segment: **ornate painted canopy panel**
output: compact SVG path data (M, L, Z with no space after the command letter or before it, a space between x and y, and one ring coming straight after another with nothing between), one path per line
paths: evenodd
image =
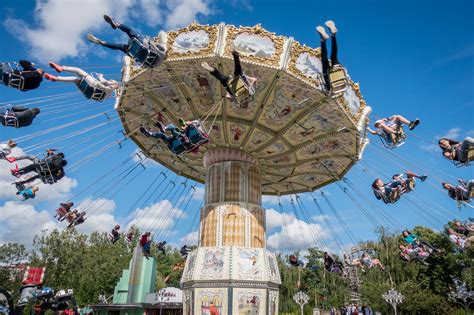
M145 69L134 65L130 60L126 60L123 69L123 79L125 83L116 106L127 134L152 158L181 175L203 182L206 174L202 163L203 155L211 147L233 147L249 153L257 159L261 167L263 194L284 194L312 190L325 185L343 176L359 157L366 142L365 128L370 107L366 106L357 84L351 81L347 90L342 96L334 99L329 96L322 83L320 51L300 44L292 38L274 35L258 25L251 27L238 27L222 24L209 26L192 23L189 27L165 34L168 52L165 62L159 68ZM201 119L210 137L210 143L201 146L199 152L178 156L171 152L163 141L143 136L138 130L141 125L154 130L159 113L163 116L165 122L177 125L180 118L187 120ZM257 78L256 93L252 98L238 104L226 98L226 91L214 77L200 66L204 61L219 69L222 73L233 75L234 65L231 53L233 48L240 53L243 70L248 76Z

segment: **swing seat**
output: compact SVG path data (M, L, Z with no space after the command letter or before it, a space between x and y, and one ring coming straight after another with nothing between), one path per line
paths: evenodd
M392 203L396 203L400 198L402 194L403 193L398 190L394 190L388 195L390 196L383 195L382 200L387 204Z
M404 144L406 139L406 134L402 126L401 125L397 125L396 129L396 133L388 133L384 131L382 131L378 134L384 147L389 149L393 149L398 147Z
M1 82L5 85L19 90L23 90L25 81L22 75L14 73L13 68L10 64L6 63L2 63L0 66Z
M230 93L234 101L239 104L244 101L249 99L253 96L255 92L253 88L246 82L242 76L234 76L234 77L230 79L228 83L228 87L231 93Z
M109 232L108 237L111 242L118 241L120 239L120 235L116 237L111 233L110 234Z
M41 181L45 184L49 184L51 185L55 183L56 183L56 181L53 176L51 170L49 166L49 160L52 158L48 157L44 159L40 159L38 164L39 166L38 173L40 176Z
M13 113L10 109L6 108L1 110L4 119L5 125L5 126L9 127L13 127L17 128L19 127L19 123L17 118L16 115L12 114Z
M85 212L80 212L82 213L77 214L76 218L69 224L68 228L76 226L82 224L85 220L84 218L86 214Z
M68 213L70 211L68 211L63 207L61 207L56 210L56 214L58 215L58 219L59 221L63 221Z
M348 86L348 76L346 71L342 65L335 65L330 69L328 74L329 80L330 90L330 94L332 98L336 98L338 97L347 90Z
M199 146L209 141L208 139L208 135L202 130L197 126L193 125L189 125L188 127L187 125L185 132L186 136L193 145L198 146Z
M148 68L152 68L157 65L158 62L162 57L157 47L150 43L148 48L137 38L134 38L129 41L127 48L127 54L137 62Z
M85 77L81 79L81 80L77 85L79 89L85 97L92 100L102 102L105 98L106 94L103 90L90 86L90 84L86 81Z
M172 139L168 145L169 149L174 153L178 155L179 155L186 151L186 148L182 140L178 137L177 137L173 139Z
M473 162L474 160L474 147L470 147L468 150L467 155L467 159L465 162L455 161L457 160L452 160L455 166L457 167L470 166L470 162Z

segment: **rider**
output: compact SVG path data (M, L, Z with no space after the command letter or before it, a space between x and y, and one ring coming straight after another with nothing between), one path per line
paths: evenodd
M180 254L181 254L183 258L186 258L191 250L191 249L186 246L188 245L183 245L185 246L182 246L180 250Z
M19 128L23 127L30 126L35 118L40 112L40 108L28 108L21 106L13 106L0 115L0 123L4 126L13 126Z
M157 124L156 124L160 131L159 132L155 132L148 130L144 127L140 127L140 132L144 134L147 137L151 137L163 140L166 144L170 146L172 143L172 141L178 138L184 138L184 134L182 130L178 128L173 124L169 124L165 126L164 127L162 123L158 121ZM171 136L166 135L166 131L170 131L171 132ZM187 139L185 139L184 143L187 143Z
M117 90L121 86L118 82L114 80L106 80L103 75L99 73L96 78L90 74L79 68L59 65L53 62L49 62L49 65L53 68L59 73L63 72L63 71L72 73L76 75L68 77L54 76L47 73L43 76L48 80L55 82L68 82L75 83L78 87L84 79L90 87L95 88L105 93L105 96L101 97L101 101L112 96L113 92Z
M68 228L70 228L81 224L85 222L86 218L85 219L86 211L83 211L79 213L78 212L77 208L76 210L74 210L76 215L75 216L74 220L69 224Z
M8 86L12 86L13 83L11 75L18 75L22 77L23 81L23 85L17 88L22 91L27 91L35 89L39 87L42 81L42 77L44 73L43 69L35 68L33 64L29 61L25 60L19 60L19 65L24 69L22 70L12 69L8 64L2 63L0 66L0 82Z
M10 139L7 143L1 144L0 145L0 160L4 159L7 160L7 156L11 154L11 150L17 146L17 145L15 141Z
M402 174L397 174L392 177L394 179L390 182L385 184L382 180L378 178L373 182L372 186L375 195L377 199L385 199L384 198L390 199L391 192L395 190L399 190L403 188L409 188L410 181L414 178L419 178L422 182L426 180L427 175L423 175L421 176L414 173L410 171L405 171L406 176L407 174L407 179L404 179Z
M150 38L146 36L137 34L129 27L123 24L116 21L107 15L103 15L104 19L113 29L118 29L126 33L129 37L129 42L126 44L119 44L109 43L98 38L91 34L87 34L87 38L90 42L115 50L119 50L131 56L134 60L136 56L130 55L129 50L133 44L133 40L137 40L144 46L148 49L148 54L153 53L157 56L156 62L148 66L155 67L159 66L164 60L166 56L166 50L164 45L160 44L152 43ZM136 60L143 64L144 61L145 60ZM162 36L160 33L160 37Z
M474 146L474 138L470 137L467 137L460 143L457 141L446 138L441 138L439 141L439 145L442 150L442 155L450 160L466 163L469 162L468 157L468 153Z
M16 194L22 197L22 200L34 199L36 195L36 192L39 191L39 187L37 186L25 187L25 186L21 184L17 184L17 188L18 190Z
M162 252L163 255L166 255L166 247L165 247L167 243L166 241L162 241L162 242L157 243L157 245L156 245L158 250Z
M148 259L150 255L151 243L151 233L149 232L147 232L143 234L140 239L140 245L142 246L144 255L146 259Z
M289 261L291 265L298 267L299 266L303 266L303 262L301 260L300 261L296 255L290 255L289 257Z
M461 185L456 186L456 187L448 183L442 183L442 187L448 191L448 193L449 197L455 200L460 201L468 201L470 200L470 196L474 188L474 179L469 180L466 182L460 179L458 179L458 180Z
M66 216L74 205L74 203L70 201L65 203L60 203L60 206L57 210L56 208L56 215L54 216L55 218L58 217L58 221L63 221L66 217Z
M375 258L371 258L371 256L366 252L362 253L361 262L369 268L369 269L373 267L374 266L378 266L381 270L385 270L384 266L382 264L379 260Z
M112 244L114 244L120 239L120 235L119 231L120 229L120 225L118 224L116 225L115 225L111 232L110 236L109 234L110 241L111 239Z
M457 220L454 220L453 223L454 227L453 228L455 232L459 234L467 237L472 232L474 232L474 223L466 224L464 224Z
M321 55L322 71L326 88L329 92L331 88L330 84L329 73L331 68L335 66L340 64L337 54L338 54L338 50L336 37L337 29L334 22L329 20L324 23L328 28L331 35L327 34L323 26L317 26L316 29L320 36L321 46ZM331 37L331 63L328 58L328 53L327 49L326 42Z
M402 257L408 259L406 260L411 260L412 256L414 258L418 258L422 260L427 258L428 256L429 258L429 252L425 251L423 247L416 247L399 245L399 247L401 251L401 255Z
M24 167L20 169L16 165L16 168L11 170L12 175L18 177L25 174L36 171L37 175L33 176L22 182L24 184L35 180L41 178L40 171L41 173L41 160L34 156L30 155L25 155L25 156L6 158L11 162L26 159L33 161L33 163ZM62 152L53 154L51 150L48 150L48 154L45 159L50 169L52 178L55 182L64 177L65 175L64 169L63 167L67 165L67 160L64 159L64 155Z
M447 232L448 234L449 240L455 245L462 250L466 248L471 246L472 245L470 244L474 242L474 236L469 237L467 238L455 232L453 229L449 228Z
M255 95L255 86L257 79L250 77L243 73L242 66L241 66L239 53L234 49L232 52L234 63L234 77L239 77L243 79L247 87L248 91L250 95ZM230 98L236 102L239 102L236 98L235 93L228 84L232 77L230 76L224 75L216 68L210 66L206 61L200 64L205 70L209 71L212 76L219 80L228 93L226 97Z
M410 130L414 130L420 121L417 117L415 120L411 121L400 115L394 115L387 118L383 118L375 121L374 126L377 130L372 130L371 128L367 128L367 131L375 135L382 135L397 134L398 128L404 124L408 125ZM387 139L391 139L389 136Z

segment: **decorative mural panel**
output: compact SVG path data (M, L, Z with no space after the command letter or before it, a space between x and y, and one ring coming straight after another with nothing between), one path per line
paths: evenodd
M261 315L266 314L266 290L256 289L247 289L234 289L233 314L244 315Z
M202 259L202 264L200 270L200 279L219 279L223 278L225 273L224 262L226 261L225 256L225 249L217 247L207 248Z
M227 289L225 288L214 289L210 288L202 289L204 288L195 289L195 310L194 314L199 315L227 315Z
M264 280L264 274L263 269L264 265L263 261L263 257L260 256L260 251L256 249L248 248L237 248L237 273L236 278L254 281Z

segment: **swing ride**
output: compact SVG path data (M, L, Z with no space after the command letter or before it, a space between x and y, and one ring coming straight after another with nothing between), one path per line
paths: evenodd
M198 248L191 250L183 245L182 252L185 261L181 282L184 292L184 313L203 314L211 301L216 308L238 313L244 301L252 301L267 313L272 315L278 308L278 297L281 280L275 255L267 249L265 211L262 207L262 195L276 195L283 213L280 196L289 195L294 213L308 223L313 218L298 194L309 193L326 224L331 225L319 201L325 201L353 245L359 242L323 191L318 201L312 192L333 182L353 201L374 226L381 226L384 221L402 230L389 213L385 213L369 199L362 202L356 198L365 198L357 186L343 176L352 168L358 165L368 141L366 130L371 110L362 97L358 84L350 79L344 66L336 65L329 71L329 90L325 86L320 49L302 45L292 38L276 35L259 26L239 27L224 24L204 25L193 23L187 27L161 34L156 38L148 38L150 47L135 37L130 39L122 67L121 84L116 92L115 109L119 117L110 118L110 110L16 139L23 141L106 115L107 121L52 140L62 141L120 120L123 138L114 141L87 155L70 167L71 172L130 138L141 150L133 165L128 165L129 159L111 169L75 196L75 198L107 178L107 182L97 189L97 194L110 199L123 190L141 174L152 159L178 175L171 181L167 172L160 172L131 208L131 213L141 201L143 209L153 198L174 200L185 211L196 192L196 184L188 187L187 180L205 184L206 192L200 208ZM358 267L384 266L367 248L353 247L350 262L344 269L354 301L360 301ZM86 207L72 210L73 202L62 203L56 211L59 222L66 220L71 228L81 224L104 204L98 199ZM388 195L383 184L372 192L386 204L397 202L402 195L415 189L414 178L402 179L406 185ZM141 219L126 218L125 222L116 226L110 236L112 244L120 240L120 226L128 229L125 239L130 242L138 237L136 231ZM108 104L105 92L93 87L83 77L77 87L88 100L77 105L92 101ZM401 124L395 134L379 135L382 142L381 149L395 149L407 140ZM203 64L210 64L223 73L237 73L235 55L239 56L244 75L233 75L225 88ZM37 172L42 183L53 185L58 183L47 160L40 158ZM329 248L317 231L311 230L311 235L320 248ZM296 255L290 255L290 264L302 269L304 264ZM139 265L144 253L136 249L131 266ZM151 236L145 232L143 243L148 258ZM344 246L330 226L330 232L341 252ZM100 130L84 141L106 134L108 130ZM158 218L147 225L152 230L158 226ZM172 232L160 232L159 236L166 239ZM45 101L62 101L49 96ZM9 85L17 89L15 78ZM181 184L176 183L179 177L186 178ZM39 149L42 145L33 145L30 149ZM431 213L421 210L429 219ZM249 78L257 78L251 85Z

